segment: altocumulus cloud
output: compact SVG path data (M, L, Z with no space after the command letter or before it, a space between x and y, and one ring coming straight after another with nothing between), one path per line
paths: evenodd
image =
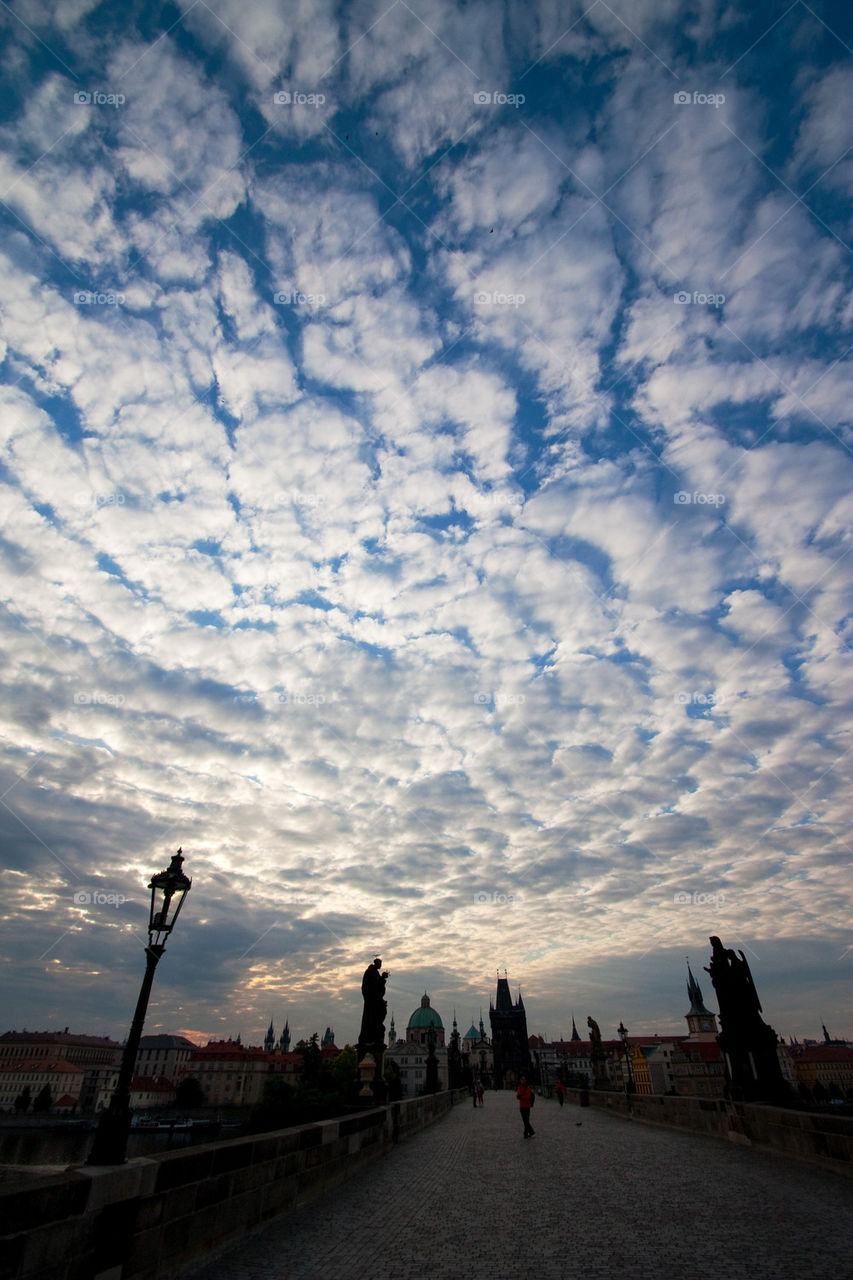
M538 1025L560 1034L573 1006L640 1029L679 1025L683 949L703 952L709 932L751 949L769 1017L782 1030L814 1031L813 1008L849 1016L849 835L851 502L849 160L849 37L836 10L791 9L732 19L710 2L690 18L651 5L508 9L502 25L486 5L310 5L296 27L273 5L183 5L178 13L35 3L5 14L2 187L4 676L2 821L8 868L4 944L10 1022L121 1032L138 966L147 877L181 843L195 884L158 985L150 1026L255 1037L284 999L298 1031L337 1023L339 1041L356 1034L358 972L377 950L388 957L401 1008L428 980L437 1004L483 1004L497 964L521 981Z

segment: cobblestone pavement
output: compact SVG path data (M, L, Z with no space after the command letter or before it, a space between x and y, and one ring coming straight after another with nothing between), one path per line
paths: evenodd
M204 1280L406 1280L425 1277L495 1280L652 1280L707 1277L714 1280L848 1280L853 1276L853 1183L840 1175L712 1138L630 1122L592 1110L538 1098L531 1117L537 1134L525 1141L514 1095L488 1093L482 1109L463 1104L326 1197L275 1221L193 1274Z

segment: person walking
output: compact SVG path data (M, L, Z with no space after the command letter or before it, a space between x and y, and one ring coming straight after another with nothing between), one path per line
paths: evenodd
M476 1089L478 1105L483 1106L484 1102L484 1087L482 1081L478 1081Z
M566 1090L563 1082L558 1080L555 1086L555 1093L556 1093L559 1105L562 1109L564 1103Z
M530 1123L530 1111L534 1104L534 1096L533 1091L526 1081L526 1077L522 1075L516 1094L519 1104L521 1118L524 1126L524 1139L534 1136L535 1132Z

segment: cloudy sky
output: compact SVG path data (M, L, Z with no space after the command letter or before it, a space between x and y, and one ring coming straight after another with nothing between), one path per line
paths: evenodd
M853 24L843 4L781 0L765 7L652 0L510 3L415 0L177 0L177 4L17 0L1 8L0 304L2 308L2 658L3 1026L125 1035L142 972L147 881L181 844L194 885L157 977L147 1028L257 1040L267 1023L357 1036L362 968L381 953L399 1028L427 986L446 1023L486 1011L498 967L525 993L531 1031L557 1037L593 1013L605 1033L684 1030L686 954L716 1009L707 975L710 933L749 956L767 1019L784 1035L853 1034L850 828L853 426L850 395Z

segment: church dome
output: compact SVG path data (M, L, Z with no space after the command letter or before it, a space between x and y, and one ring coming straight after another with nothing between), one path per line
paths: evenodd
M420 1007L413 1012L409 1020L408 1028L413 1029L427 1028L431 1025L438 1029L443 1029L443 1023L437 1012L431 1008L429 996L425 993L421 1000Z

